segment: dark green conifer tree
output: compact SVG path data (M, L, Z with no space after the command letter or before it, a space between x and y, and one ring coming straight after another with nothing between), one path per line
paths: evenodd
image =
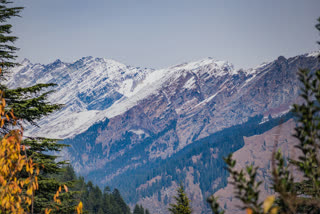
M0 79L0 88L4 95L6 103L6 111L13 111L14 116L20 119L18 126L29 124L37 127L36 119L37 120L63 107L58 104L52 104L47 101L48 95L54 91L49 89L55 84L39 84L25 88L8 89L3 82L10 74L10 68L20 65L14 61L16 57L15 52L19 49L13 45L18 38L11 35L12 25L7 22L13 17L19 17L23 7L10 7L12 2L5 0L0 0L0 66L1 70ZM25 138L22 143L27 146L27 155L32 158L34 162L42 166L39 176L39 190L35 193L32 205L29 209L31 213L43 213L45 208L54 208L55 213L59 208L59 213L70 213L74 208L75 201L73 196L75 192L63 193L59 195L62 202L60 205L53 202L53 196L61 185L71 186L71 180L65 181L60 180L56 177L63 172L62 168L67 162L56 162L56 156L47 154L48 152L59 151L67 145L59 144L56 140L41 138L36 138L32 136L24 136ZM0 137L8 133L14 124L8 125L0 129ZM22 172L20 176L27 176Z
M41 165L42 166L40 172L38 176L39 185L39 189L35 192L33 212L36 213L43 213L46 208L52 209L52 213L73 213L76 206L79 201L80 197L80 190L75 188L76 178L75 174L72 167L68 165L66 161L56 161L57 156L51 155L48 154L48 151L58 151L66 145L56 143L56 142L50 139L34 140L27 139L22 142L26 145L30 147L27 151L27 154L32 157L33 161ZM60 192L59 199L61 200L61 204L57 204L53 199L54 195L61 185L63 190L65 184L68 188L68 192Z
M116 203L120 206L121 210L122 213L125 214L130 214L130 212L131 214L130 209L121 196L119 191L118 189L114 189L112 193L113 196Z
M145 213L141 212L140 207L138 204L136 204L133 211L133 214L143 214Z
M14 61L16 58L15 52L19 49L12 44L17 40L17 37L10 35L11 33L12 25L6 22L11 18L14 17L19 17L19 13L23 10L23 7L8 7L8 4L12 2L5 0L0 0L0 54L0 66L2 69L1 79L3 79L5 74L7 73L7 69L13 67L17 65Z
M148 209L144 209L144 208L141 203L141 205L136 204L133 211L133 214L150 214L149 210Z
M111 192L109 187L105 187L103 194L98 186L94 186L92 182L85 183L84 179L81 176L77 181L75 186L75 190L81 191L81 200L83 203L85 212L91 214L103 213L110 214L131 214L130 209L123 199L120 193L117 189Z
M169 209L170 213L175 214L191 214L192 212L191 206L190 205L190 201L187 196L184 190L184 188L182 184L181 183L177 190L177 196L174 196L174 198L176 202L176 204L170 204L170 208Z

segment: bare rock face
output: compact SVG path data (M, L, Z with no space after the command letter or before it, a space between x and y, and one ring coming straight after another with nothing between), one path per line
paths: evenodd
M237 162L236 169L241 170L247 165L253 164L259 167L257 178L264 183L260 187L260 200L263 201L268 196L274 194L271 190L271 178L272 152L276 150L281 149L285 157L289 157L295 159L298 155L298 151L294 146L298 144L298 140L293 136L296 123L291 119L285 123L275 127L272 129L262 134L244 138L245 143L244 147L234 153L233 157ZM245 211L239 210L238 206L241 205L240 201L234 197L234 187L229 183L226 187L216 192L215 195L219 197L219 202L225 209L227 214L238 213L245 213ZM298 179L299 175L295 178Z

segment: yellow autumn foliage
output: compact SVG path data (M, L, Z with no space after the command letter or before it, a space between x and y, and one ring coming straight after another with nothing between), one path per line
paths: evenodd
M82 214L83 212L83 205L81 201L80 201L77 207L76 208L77 214Z
M38 169L34 174L34 169L38 166L32 162L32 159L27 157L26 152L25 155L21 154L25 149L25 148L21 146L21 142L23 134L23 128L11 130L9 133L2 137L0 144L0 211L3 213L26 213L22 205L24 204L29 205L32 203L34 192L38 187L37 175L40 173ZM9 122L16 124L17 118L14 117L13 112L6 109L6 103L3 97L4 92L0 90L0 111L1 129ZM23 169L24 167L28 174L27 178L18 177L18 175ZM28 189L24 194L23 191L24 188Z
M26 147L21 144L23 136L23 127L16 128L7 132L8 133L0 139L0 209L0 213L15 213L19 214L30 213L30 209L25 211L24 207L30 207L34 200L34 193L39 188L38 181L38 176L40 172L39 164L33 163L32 158L27 156ZM4 98L4 92L0 89L0 128L4 130L6 124L13 125L14 128L17 124L18 118L15 117L12 109L6 109L6 102ZM61 200L59 198L59 194L62 190L61 185L54 196L54 201L59 204L61 204ZM81 200L76 209L78 214L82 213L83 206ZM28 178L21 178L19 174L23 169L28 174ZM52 210L48 208L44 210L46 214L50 214ZM65 184L64 187L65 192L68 192L68 188ZM32 209L31 213L33 213ZM1 67L0 72L1 74Z

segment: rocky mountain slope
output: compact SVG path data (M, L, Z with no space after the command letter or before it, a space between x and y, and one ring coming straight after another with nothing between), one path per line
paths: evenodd
M236 168L241 169L248 165L254 164L259 167L257 179L264 182L260 187L260 200L263 201L268 196L273 194L271 187L272 154L276 150L281 149L285 157L289 157L294 159L298 159L298 151L294 146L298 144L298 140L293 136L296 125L293 119L290 120L267 131L259 135L248 137L244 137L245 144L241 149L235 152L233 157L237 160ZM214 194L219 197L219 202L227 210L226 214L239 213L245 213L245 211L239 211L238 205L241 205L239 201L233 195L234 190L232 185L228 183L228 185ZM296 180L299 176L295 176Z
M151 69L130 67L113 60L89 57L85 57L73 63L64 63L59 60L47 65L43 65L38 63L34 64L27 59L23 60L20 66L13 69L12 75L7 84L10 88L25 87L40 83L55 83L58 85L53 89L57 91L49 96L49 100L54 103L60 103L65 105L65 108L55 114L40 121L41 131L35 127L28 127L27 134L51 137L54 138L67 138L83 132L96 122L105 118L105 115L101 113L117 101L124 97L131 97L139 87L138 86L145 78L147 73L151 72Z
M143 68L133 68L111 60L89 57L83 58L73 63L65 63L58 60L48 65L33 64L27 60L23 61L21 66L14 68L12 78L7 84L11 87L23 87L38 83L57 82L56 92L49 97L50 101L66 104L64 109L39 122L41 129L28 127L26 135L34 135L65 139L64 142L72 146L62 154L71 161L76 171L102 185L121 185L128 191L127 200L133 203L137 201L143 201L151 196L158 198L160 209L155 213L165 213L160 211L168 201L161 192L163 185L168 187L181 181L188 182L198 189L199 196L194 196L194 200L198 202L199 212L204 212L202 199L226 184L226 175L213 164L223 164L216 159L243 146L241 134L224 142L230 134L215 135L228 128L238 130L238 125L247 123L249 118L254 118L261 115L251 128L257 127L261 121L267 121L269 115L275 118L288 112L292 103L299 102L298 96L299 88L296 72L300 68L308 68L314 70L320 67L315 53L288 58L280 57L274 61L246 70L235 70L230 63L209 58L195 62L186 63L168 68L156 70ZM200 147L189 153L194 165L201 159L199 166L207 161L211 162L206 169L185 168L180 162L186 154L185 149L191 148L195 145L205 145L203 139L213 142L212 146ZM197 152L201 147L209 153L199 157ZM135 180L128 187L124 179L130 180L131 175ZM211 178L202 173L211 169ZM167 169L163 169L164 161L170 163ZM214 172L222 178L214 176ZM196 174L201 171L201 176ZM122 180L121 184L116 182Z
M125 98L108 108L104 113L109 116L107 121L100 123L96 136L93 140L92 134L81 133L85 138L90 136L90 141L86 142L79 135L72 140L76 144L85 144L88 148L79 153L85 158L76 158L77 170L89 173L91 169L97 170L96 162L100 162L98 167L104 168L106 164L123 157L123 155L127 155L126 160L131 160L113 172L107 173L104 178L104 183L124 171L129 167L133 167L158 158L165 159L195 141L228 127L246 122L248 118L256 115L275 116L288 111L291 104L297 101L299 88L296 73L299 67L307 67L314 70L319 64L315 57L309 57L305 55L287 59L280 57L274 61L246 71L242 70L234 71L232 66L228 63L209 59L202 61L173 67L169 69L156 71L150 74L159 73L165 74L152 84L146 86L135 96ZM87 158L93 154L99 154L101 158ZM122 112L123 105L128 109ZM133 153L138 147L140 152ZM81 156L72 154L73 158ZM133 103L132 107L127 107Z
M167 208L169 204L174 202L173 197L176 193L177 184L182 181L186 189L188 196L191 200L191 203L194 213L212 213L206 202L207 197L227 185L227 180L228 174L225 169L223 158L233 152L241 151L242 156L241 163L248 163L246 157L250 158L248 162L256 158L261 162L265 161L265 155L259 156L255 156L254 151L247 147L245 140L250 136L258 136L268 131L273 127L276 127L285 122L293 116L290 114L286 114L279 118L271 119L261 124L262 115L252 118L246 123L228 128L195 142L187 146L182 150L170 158L152 165L152 167L138 168L133 172L126 173L122 176L116 177L110 184L121 187L124 192L128 193L127 197L132 200L137 198L137 203L140 203L154 211L154 213L167 213ZM228 185L226 191L222 196L221 205L232 213L237 213L234 204L234 199L232 196L232 188ZM134 194L125 189L133 189L132 185L128 184L123 177L133 175L129 178L131 183L139 183ZM136 175L143 172L145 175L144 179L136 179ZM264 142L257 141L257 147L264 144ZM248 149L251 153L247 154Z

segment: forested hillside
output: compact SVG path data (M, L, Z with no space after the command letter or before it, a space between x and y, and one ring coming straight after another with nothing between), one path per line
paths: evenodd
M150 207L157 205L157 209L153 208L156 213L167 213L160 207L168 207L169 203L172 203L172 197L175 193L178 184L182 182L185 186L193 208L198 213L202 212L206 213L209 211L203 208L207 207L206 198L214 192L226 186L227 182L228 173L225 169L225 165L223 158L243 147L244 143L244 137L247 137L263 133L270 129L283 123L293 117L290 113L281 117L273 119L269 117L269 121L261 123L262 116L258 116L251 118L246 123L228 128L200 140L188 146L179 152L174 156L165 160L158 159L157 161L146 164L145 166L130 170L124 173L125 176L118 176L106 183L111 186L117 186L123 194L124 198L132 203L143 203L148 208L149 200L156 201ZM134 189L137 191L125 191L130 189ZM98 178L100 174L93 176ZM132 178L130 180L126 179L128 177Z
M76 198L83 202L83 207L85 212L92 214L101 214L105 213L112 214L131 214L130 208L126 203L122 197L118 189L112 189L106 185L103 189L103 191L96 185L95 185L90 181L85 181L83 177L78 177L75 173L71 165L67 165L63 167L61 172L52 176L57 180L65 182L69 182L69 191L73 192ZM140 208L144 209L141 205Z

